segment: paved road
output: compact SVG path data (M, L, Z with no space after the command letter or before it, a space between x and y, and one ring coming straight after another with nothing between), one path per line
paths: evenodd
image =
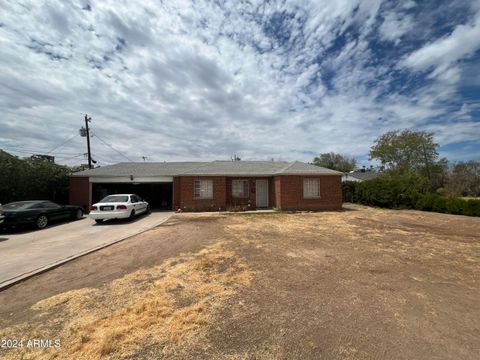
M138 217L134 222L118 221L109 221L99 225L92 220L88 218L68 223L53 225L43 230L36 230L21 232L9 231L0 232L0 289L10 284L78 256L109 244L143 232L156 226L168 219L173 212L154 212L149 215Z

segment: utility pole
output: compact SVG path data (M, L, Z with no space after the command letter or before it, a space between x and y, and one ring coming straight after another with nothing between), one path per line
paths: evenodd
M86 113L85 118L85 122L86 132L87 142L88 160L88 164L90 170L92 167L92 162L90 144L89 128L88 124L91 120L91 117L89 118Z
M92 167L92 159L91 155L90 142L89 127L88 123L91 122L91 117L89 118L86 113L85 118L85 128L82 127L80 130L80 135L87 138L87 146L88 166L90 170ZM94 161L93 161L94 163L96 162Z

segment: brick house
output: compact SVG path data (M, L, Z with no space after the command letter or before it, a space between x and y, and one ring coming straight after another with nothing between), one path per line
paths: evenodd
M277 208L285 210L337 210L342 208L341 172L336 171L300 162L246 161L215 161L205 162L121 163L74 173L70 178L70 204L82 205L86 208L109 194L118 193L136 193L148 201L153 208L160 208L187 211L251 210L266 208Z

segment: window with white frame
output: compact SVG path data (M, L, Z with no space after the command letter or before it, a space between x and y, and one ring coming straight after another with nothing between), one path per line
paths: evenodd
M237 198L248 198L249 196L249 181L247 180L233 180L232 183L232 197Z
M321 198L320 197L320 179L319 179L308 178L303 180L303 190L304 198L309 199Z
M212 199L213 197L213 181L211 180L195 180L194 183L194 198L197 199Z

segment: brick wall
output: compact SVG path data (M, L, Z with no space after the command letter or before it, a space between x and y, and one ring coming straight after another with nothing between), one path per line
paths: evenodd
M273 207L275 202L274 199L274 189L273 178L263 177L227 177L227 207L243 207L246 209L256 209L256 180L268 180L268 189L269 193L268 197L269 201L268 207ZM232 180L249 180L249 194L248 198L234 198L232 195Z
M226 177L181 176L181 177L174 177L174 210L182 209L184 211L211 211L226 210L226 187L227 189L226 181ZM213 181L213 199L194 199L194 180L203 180L208 179Z
M281 177L279 176L275 176L273 179L273 186L274 196L271 198L274 199L274 203L276 208L282 208L282 202L281 189L282 191L281 182Z
M233 177L203 177L181 176L174 178L173 189L173 196L174 210L181 209L184 211L209 211L228 210L247 210L256 208L256 179L265 179L269 180L269 207L275 206L275 192L273 178ZM210 179L213 180L213 199L194 199L194 180ZM232 181L238 179L249 181L249 196L246 198L233 198L232 193Z
M255 181L253 178L245 177L232 177L227 179L227 186L226 191L227 191L226 195L227 207L228 210L243 209L248 210L255 209ZM236 198L232 196L232 184L233 180L248 180L249 186L249 192L248 197L244 198Z
M339 210L342 206L341 176L337 175L318 176L300 176L287 175L275 177L277 206L284 210ZM320 179L320 199L304 199L303 194L303 178L316 178Z
M69 182L70 183L69 188L69 204L74 205L79 205L84 207L87 212L90 206L89 202L90 200L90 185L88 177L70 177Z
M181 184L180 177L174 177L173 180L173 190L172 188L173 196L173 210L177 210L181 209Z
M184 211L210 211L242 209L255 209L256 205L255 180L258 178L238 177L207 177L181 176L174 178L173 193L174 210L182 209ZM334 175L322 176L297 176L286 175L263 179L269 179L269 207L276 207L286 210L337 210L342 208L341 176ZM213 199L194 199L194 180L212 179L213 183ZM303 178L320 178L320 199L303 199ZM232 183L233 179L247 179L249 183L249 198L232 198Z

